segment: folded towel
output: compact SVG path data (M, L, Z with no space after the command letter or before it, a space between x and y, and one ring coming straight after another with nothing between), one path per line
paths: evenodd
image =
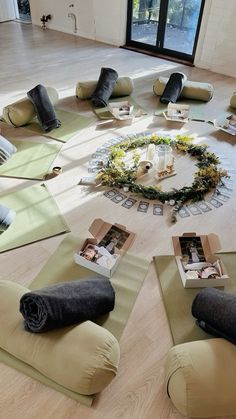
M16 147L5 138L1 135L0 136L0 165L4 163L17 151Z
M166 104L170 102L172 103L176 103L181 93L187 78L184 73L180 73L178 72L176 73L172 73L166 85L163 93L161 97L160 98L160 102Z
M114 69L110 68L102 68L100 74L98 82L96 86L96 88L91 97L92 102L95 107L106 107L109 99L112 94L113 90L114 87L118 78L118 74Z
M57 117L53 106L48 95L47 91L45 87L39 84L28 92L27 91L27 95L30 100L33 104L40 125L45 132L49 132L53 129L61 127L61 122Z
M14 220L16 215L15 211L8 208L2 205L0 205L0 234L1 234L7 230L10 226Z
M236 295L226 293L214 288L205 288L197 294L192 304L192 315L198 320L197 324L208 333L210 333L216 336L222 337L232 342L236 343Z
M86 280L79 280L58 284L38 290L27 293L22 296L20 302L20 311L25 319L24 324L26 329L32 332L43 332L62 327L75 324L87 320L92 320L113 310L115 299L115 293L109 280L100 276L99 278L90 278Z

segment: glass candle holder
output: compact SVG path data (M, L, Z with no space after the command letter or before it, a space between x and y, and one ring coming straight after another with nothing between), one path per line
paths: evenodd
M156 153L157 157L156 168L157 172L161 172L165 171L167 165L171 162L173 157L172 154L172 150L170 146L169 145L161 144L156 147Z

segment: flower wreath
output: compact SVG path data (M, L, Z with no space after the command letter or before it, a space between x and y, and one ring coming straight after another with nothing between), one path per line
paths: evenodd
M107 161L97 175L97 179L102 185L113 186L120 188L127 187L129 191L150 200L158 200L163 203L171 203L174 205L172 215L172 222L176 221L176 214L185 202L190 201L198 201L203 199L205 194L218 185L224 185L222 178L229 177L226 171L218 167L220 163L219 159L214 153L207 151L208 145L197 145L193 144L191 136L177 135L174 138L153 134L151 135L141 135L128 137L118 144L110 147ZM161 190L159 186L146 186L136 183L137 175L137 170L141 155L137 152L137 148L151 144L160 145L163 144L169 145L178 152L182 152L196 158L197 162L196 165L198 169L194 175L194 179L191 186L185 186L179 189L174 188L168 192ZM132 161L128 169L123 160L126 155L126 151L133 150Z

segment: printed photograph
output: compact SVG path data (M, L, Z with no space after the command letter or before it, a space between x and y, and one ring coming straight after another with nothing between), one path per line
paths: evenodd
M200 237L180 237L179 239L180 243L183 260L188 264L195 263L204 262L206 261Z

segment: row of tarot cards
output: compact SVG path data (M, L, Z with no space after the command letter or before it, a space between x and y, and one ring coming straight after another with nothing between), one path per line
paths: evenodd
M183 206L178 212L179 216L183 218L189 217L191 215L198 215L209 212L214 208L218 208L222 206L226 202L230 199L230 195L233 191L232 187L232 183L228 180L227 186L221 187L210 197L206 200L191 204ZM117 204L121 204L123 208L130 209L138 202L137 210L138 212L147 213L151 203L142 200L140 201L132 197L128 197L124 194L115 189L110 190L105 192L104 196L108 198L113 202ZM153 215L163 215L164 205L160 203L152 204L153 211Z

